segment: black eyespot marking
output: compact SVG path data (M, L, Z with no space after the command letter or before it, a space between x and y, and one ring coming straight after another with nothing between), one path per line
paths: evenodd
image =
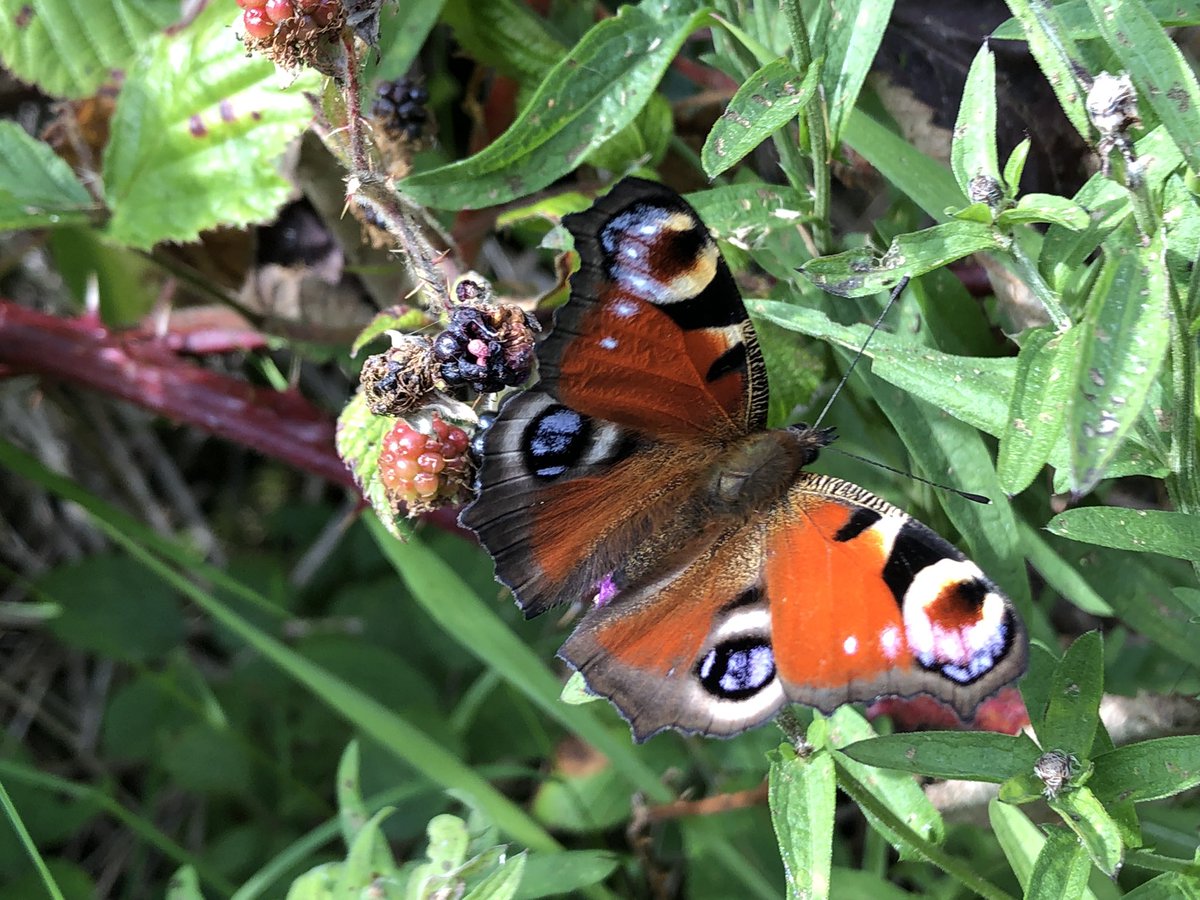
M757 637L745 636L721 643L707 653L697 666L697 675L703 687L711 694L719 699L740 700L754 696L772 682L776 672L772 649L769 643Z
M848 542L870 528L882 518L881 514L866 507L857 507L846 524L842 526L834 536L834 540L838 542Z
M527 470L533 473L536 477L548 479L560 476L570 467L578 462L587 448L593 425L590 419L565 406L553 405L542 411L526 428L522 443Z
M883 572L883 577L898 604L902 604L904 597L916 574L926 567L947 558L961 560L965 558L958 550L924 526L914 520L908 520L899 530Z
M720 355L710 367L705 376L705 382L711 383L716 381L725 375L746 368L747 364L747 351L744 343L739 342Z

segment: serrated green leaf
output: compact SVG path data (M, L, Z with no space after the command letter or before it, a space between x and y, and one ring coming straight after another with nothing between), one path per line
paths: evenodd
M908 775L866 765L841 753L838 759L859 783L864 786L895 815L923 839L939 845L945 838L945 825L940 814L914 779ZM843 706L828 718L831 745L840 747L874 738L876 733L869 722L853 707ZM913 858L909 842L903 839L867 810L862 811L873 828L883 836L901 854L901 858Z
M1076 492L1087 493L1106 475L1106 469L1141 414L1166 357L1170 339L1169 282L1166 271L1162 233L1156 233L1145 247L1128 224L1105 242L1106 259L1092 292L1084 323L1069 424L1073 448L1072 475Z
M1091 142L1094 133L1084 106L1088 88L1083 82L1077 61L1083 58L1063 24L1056 8L1044 0L1007 0L1009 7L1020 26L1031 52L1056 95L1068 119L1085 141Z
M766 64L748 78L739 88L709 133L701 152L701 161L707 175L712 179L728 170L774 133L802 112L817 84L819 70L814 64L803 74L797 71L787 59L781 58Z
M827 897L830 887L836 782L832 756L826 751L817 751L807 758L798 756L790 746L786 745L769 755L770 760L768 797L772 820L784 867L788 898Z
M1087 40L1100 37L1100 31L1085 0L1066 0L1055 5L1055 10L1067 34L1075 40ZM1168 27L1200 24L1200 0L1142 0L1146 8L1160 24ZM992 32L991 38L1001 40L1024 40L1024 35L1017 19L1008 19Z
M1037 731L1039 741L1044 749L1060 751L1082 757L1089 755L1099 721L1099 705L1103 690L1103 643L1099 632L1091 631L1077 638L1064 655L1055 670L1044 719Z
M390 417L374 415L369 408L364 394L360 388L338 415L335 437L335 445L339 456L353 475L364 497L372 506L380 520L391 534L403 541L408 535L398 522L378 471L378 461L384 438L396 422Z
M506 132L484 150L468 159L408 177L398 187L416 202L437 208L472 209L501 204L544 187L574 168L587 155L632 122L648 101L664 72L687 36L709 19L708 11L657 19L637 7L623 6L617 15L598 23L547 75L524 110Z
M879 256L869 249L857 249L808 261L799 269L805 276L828 292L845 297L867 296L891 288L904 276L915 277L975 252L1005 250L1009 244L1009 240L988 224L957 220L916 232L899 235L893 239L886 252Z
M0 58L8 70L22 80L36 85L45 93L55 97L80 98L93 94L110 77L113 70L136 69L135 60L149 38L180 18L179 0L90 0L82 9L77 0L0 0Z
M952 138L951 153L951 166L959 186L965 195L971 196L970 185L973 179L981 176L1001 183L996 144L996 116L995 57L985 42L976 54L968 73Z
M514 900L529 900L549 896L557 896L577 891L604 880L615 870L620 861L616 854L607 851L582 850L557 853L532 853L527 856L521 881Z
M1184 735L1153 739L1123 746L1107 753L1096 755L1093 760L1094 770L1087 786L1100 798L1142 802L1169 797L1200 784L1200 735Z
M842 747L841 752L864 764L892 769L939 778L952 778L998 783L1030 769L1042 751L1025 735L1012 736L989 732L945 732L888 735Z
M856 106L860 91L877 53L893 7L893 0L847 0L832 7L825 32L819 36L817 55L824 55L821 79L828 108L828 136L831 146L837 145L847 120Z
M1086 0L1101 36L1132 78L1138 91L1138 102L1148 104L1155 112L1194 172L1200 171L1200 87L1191 66L1154 16L1141 2L1113 2L1109 0Z
M312 70L294 79L286 91L278 88L274 65L263 58L248 58L229 25L237 9L214 2L180 32L156 38L141 64L129 74L119 95L103 166L105 196L112 213L107 235L115 241L144 250L162 241L192 242L206 228L251 224L272 218L289 197L292 186L275 169L288 141L311 123L312 109L302 92L316 89L320 79Z
M1061 438L1072 386L1072 376L1077 371L1081 329L1074 327L1061 335L1047 329L1032 331L1026 336L1017 359L1016 372L1008 408L1008 426L1001 435L997 465L998 476L1005 492L1013 496L1028 487L1047 462L1054 447Z
M399 305L382 310L373 317L371 321L359 334L353 342L350 353L351 357L355 357L364 346L391 330L407 333L413 332L429 327L434 321L427 311L417 307Z
M1030 874L1025 896L1029 900L1059 900L1065 898L1082 896L1086 887L1089 868L1087 852L1072 831L1060 828L1050 828Z
M0 231L64 226L88 223L97 205L66 163L46 144L33 138L14 122L0 121Z
M1090 221L1087 211L1070 199L1055 195L1040 193L1030 193L1021 197L1016 206L1001 212L997 218L998 226L1004 228L1023 224L1042 223L1054 224L1075 231L1079 231L1087 227Z
M1060 536L1116 549L1158 553L1192 561L1200 561L1200 516L1170 511L1136 509L1120 507L1086 507L1064 511L1049 522L1046 529Z
M1124 854L1124 847L1118 826L1089 787L1079 787L1048 799L1048 804L1077 836L1097 867L1108 876L1113 877L1121 866ZM1056 896L1075 896L1071 892Z

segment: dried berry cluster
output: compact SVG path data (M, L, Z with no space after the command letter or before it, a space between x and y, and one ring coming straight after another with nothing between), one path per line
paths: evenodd
M429 119L425 106L430 98L426 88L407 78L381 83L377 90L377 96L371 108L371 114L379 127L395 140L419 141L424 135Z
M373 414L394 416L403 414L419 407L435 386L435 365L430 353L430 346L427 339L410 336L394 341L394 346L387 352L370 356L365 361L360 375L360 379L368 406Z
M448 327L433 340L433 356L438 364L442 381L451 386L468 385L482 393L494 392L524 383L530 376L534 358L534 334L541 329L534 318L513 304L469 303L454 308Z
M280 65L291 69L310 64L323 71L328 65L321 60L320 46L324 38L327 44L336 40L345 23L345 13L341 0L235 0L243 10L242 23L245 30L245 43L248 49L263 53Z
M401 418L384 439L379 459L379 472L390 503L398 511L401 505L407 507L408 515L416 515L456 500L467 485L470 463L467 453L469 438L464 430L443 421L435 414L432 419L431 434L421 432Z

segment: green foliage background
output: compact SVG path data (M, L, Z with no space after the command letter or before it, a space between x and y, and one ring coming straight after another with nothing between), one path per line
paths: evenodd
M516 0L413 2L385 9L381 50L368 61L368 78L401 75L425 45L433 94L449 83L442 22L467 54L517 82L520 113L504 135L469 158L448 140L397 187L408 200L439 211L517 204L582 167L607 177L654 170L671 150L713 182L689 197L737 266L773 276L749 302L769 358L775 421L812 411L865 339L885 291L903 275L915 276L893 328L876 333L833 414L846 448L992 498L987 507L833 456L822 465L892 499L963 545L1019 605L1036 643L1022 691L1035 734L877 734L858 710L788 714L781 724L722 743L665 735L639 747L607 704L565 704L552 658L563 631L552 619L525 624L493 583L488 559L455 536L424 529L402 544L370 512L343 529L335 504L276 492L269 503L246 503L262 534L216 568L182 534L165 536L2 438L0 466L85 512L108 549L27 579L23 619L90 665L113 666L93 765L66 778L45 764L71 736L51 729L36 742L3 745L0 799L13 829L0 835L0 877L11 896L90 896L97 882L67 854L73 836L103 820L130 836L123 895L330 897L375 890L382 896L650 896L673 875L686 897L901 896L900 885L937 896L1149 898L1199 895L1200 737L1181 733L1115 746L1098 714L1103 694L1196 696L1200 504L1195 422L1200 239L1200 87L1163 26L1200 24L1200 3L1013 0L997 38L1026 40L1073 126L1094 145L1082 72L1129 72L1141 102L1133 165L1119 156L1072 197L1017 192L1028 145L997 158L994 55L982 47L969 73L948 168L907 144L862 89L892 7L888 2L640 3L597 21L591 4L555 4L544 19ZM23 4L0 0L0 61L53 97L89 97L115 65L127 70L97 183L86 184L50 148L11 122L0 123L0 225L104 247L103 309L112 321L140 318L154 299L137 291L138 250L272 217L291 191L274 161L311 120L312 72L280 82L268 62L246 58L233 33L234 4L211 2L195 21L166 34L175 4L99 0L84 24L68 0L34 2L35 27L16 27ZM741 85L697 154L674 134L670 66L700 29L709 29L702 58ZM831 232L831 158L844 143L871 163L890 184L890 209L870 236ZM1004 309L974 303L944 265L981 252L1028 289L1045 323L1000 340ZM1000 784L985 824L948 821L911 774ZM768 804L638 826L647 805L754 790L768 773ZM588 202L569 193L506 213L524 222ZM1062 789L1049 793L1033 770L1053 750L1070 763ZM292 577L304 550L335 535L318 573L297 587ZM765 186L745 160L767 142L785 184ZM1164 502L1135 510L1123 502L1127 485L1150 483ZM1065 609L1104 630L1063 629L1050 614ZM980 175L997 187L992 204L968 200ZM208 130L202 153L188 136L198 117ZM256 115L218 116L222 103ZM1054 496L1078 500L1054 516ZM570 764L584 743L588 765Z

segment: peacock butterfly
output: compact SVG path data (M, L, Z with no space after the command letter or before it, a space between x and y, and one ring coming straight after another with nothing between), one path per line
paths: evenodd
M589 601L589 608L558 654L584 677L590 690L613 701L639 742L664 729L726 737L763 722L791 701L830 711L841 704L888 696L933 695L967 720L981 702L1024 672L1027 634L1011 603L971 560L911 516L854 484L806 470L833 434L802 425L766 430L768 387L760 347L733 278L714 241L690 204L662 185L630 177L584 212L563 218L582 261L552 332L538 347L540 383L508 399L484 437L478 499L463 511L461 522L476 533L528 618L561 603Z

